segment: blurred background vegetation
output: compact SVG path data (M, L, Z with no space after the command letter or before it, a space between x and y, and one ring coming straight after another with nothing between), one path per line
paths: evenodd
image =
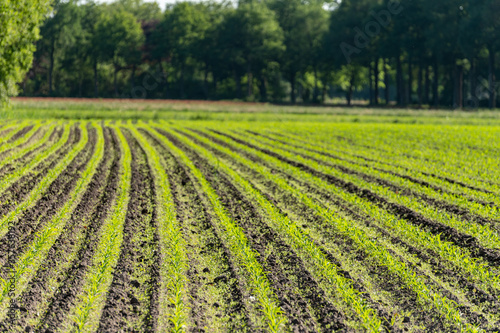
M499 33L500 1L496 0L344 0L340 1L300 0L268 0L179 2L162 9L158 4L139 0L120 0L110 3L55 0L41 28L41 39L36 42L36 50L27 75L20 80L19 89L22 96L176 99L266 101L281 103L351 103L362 100L371 105L392 105L421 107L476 108L486 107L495 108L498 102L497 66L500 43Z

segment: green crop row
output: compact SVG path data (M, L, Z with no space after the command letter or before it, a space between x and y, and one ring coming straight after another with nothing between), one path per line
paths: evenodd
M296 153L281 149L279 145L262 144L261 142L247 137L238 137L261 148L266 149L286 158L304 164L313 169L326 175L330 175L356 185L362 189L368 190L386 199L390 202L396 203L409 208L421 214L425 217L429 218L444 225L449 226L465 234L475 237L479 242L483 246L495 249L500 249L500 238L497 232L493 230L487 225L483 225L476 223L471 223L456 214L446 212L431 206L425 202L416 198L408 197L395 192L382 185L375 184L353 175L340 171L333 167L316 162L314 159L304 157ZM312 157L317 158L316 154Z
M350 280L339 274L336 266L328 260L323 252L307 234L303 233L296 223L292 221L282 213L245 179L225 164L221 162L208 151L189 140L172 132L182 142L198 152L213 165L216 166L230 177L231 181L240 187L250 198L258 203L261 209L267 216L272 223L271 227L285 236L283 238L288 244L306 263L311 264L312 268L311 272L318 281L326 280L326 285L331 285L326 291L327 293L333 285L333 294L336 293L340 294L345 304L345 309L347 313L353 311L361 321L364 328L371 332L380 332L382 324L376 313L366 302L361 296L360 292L354 289ZM208 145L210 141L202 139ZM230 151L224 150L228 155ZM332 292L329 297L333 298Z
M41 127L41 123L36 123L29 131L16 140L9 143L4 143L4 144L0 146L0 153L4 152L26 142L27 138L29 138L37 132Z
M131 176L132 178L131 164L132 156L129 145L121 130L117 127L115 127L122 153L120 163L121 168L120 173L120 178L116 200L107 217L101 232L100 237L90 270L85 277L83 292L79 296L77 302L73 307L63 325L63 332L95 332L98 327L100 315L105 304L106 294L112 281L112 274L119 258L121 245L123 240L123 230L125 219L127 213L130 196Z
M47 174L31 191L27 197L27 199L17 205L15 209L0 219L0 238L4 236L7 233L9 225L16 222L16 220L20 217L21 213L36 204L39 198L41 198L49 186L83 149L86 145L88 141L88 132L87 127L80 123L80 129L82 133L80 140L70 151L67 155L63 157L55 167L49 170ZM62 146L64 143L65 135L60 141L42 154L36 157L26 168L34 166L49 155L58 148L58 145ZM7 177L11 180L8 182L2 182L2 189L6 188L15 178ZM16 173L17 177L21 176Z
M70 133L68 124L64 128L64 132L60 139L56 142L37 154L25 165L15 169L15 171L4 176L0 185L0 194L10 187L10 186L28 173L32 172L33 174L33 169L37 166L43 161L50 157L55 152L64 145L67 141Z
M175 208L170 189L170 184L159 154L139 132L134 126L128 126L146 153L149 165L154 176L156 193L156 212L161 255L159 302L158 330L162 331L183 332L187 330L188 320L188 306L187 275L188 259L185 251L186 245L182 235L181 229L177 221Z
M494 156L499 152L495 145L497 134L496 129L477 131L475 127L470 128L458 127L451 131L445 127L425 126L411 127L399 126L395 127L386 125L375 128L371 126L335 125L337 126L317 126L313 132L308 128L298 126L281 131L289 138L291 133L296 133L297 138L307 137L309 141L326 149L356 151L359 156L374 158L380 163L386 163L395 164L413 170L418 170L426 173L460 181L472 186L481 187L499 193L498 170L500 165ZM483 144L488 141L488 145Z
M18 133L26 127L31 125L33 123L30 121L23 121L17 124L10 124L6 126L2 130L2 131L9 130L7 134L2 137L0 137L0 148L3 151L5 143L9 141L12 137Z
M289 137L285 141L281 136L266 133L273 141L278 140L288 149L299 148L301 152L316 152L322 154L329 154L329 161L333 163L350 167L355 167L362 166L364 170L369 169L369 174L372 175L372 170L383 177L390 176L389 181L395 176L397 176L396 181L401 182L403 178L404 183L399 185L404 185L408 188L413 188L416 182L424 182L432 186L439 188L438 196L432 195L436 199L442 200L441 192L448 196L452 194L450 202L454 203L458 200L465 209L469 209L470 204L474 205L473 201L500 203L496 194L470 188L478 185L476 180L468 186L464 184L446 180L442 177L422 172L420 166L410 165L406 164L407 159L393 156L390 159L382 156L378 157L378 152L373 150L368 151L356 146L352 147L347 145L324 146ZM465 196L469 200L462 200L461 196ZM363 156L370 156L369 160ZM391 160L391 164L386 162Z
M408 189L420 195L425 195L426 197L452 204L462 208L465 210L483 217L500 221L500 212L497 207L490 205L485 205L472 201L475 199L479 199L483 201L500 203L498 196L477 191L466 188L461 189L461 194L448 193L445 191L440 191L404 178L400 176L377 169L370 165L365 166L338 159L335 160L330 157L320 154L298 147L291 148L285 144L267 139L263 138L258 138L257 140L271 146L308 156L326 163L333 166L340 166L345 167L362 174L373 176L388 182L402 190L398 195L402 195L404 189ZM415 172L411 173L402 172L408 176L415 175ZM437 186L442 187L444 182L441 180ZM401 173L401 169L397 172Z
M39 139L32 142L25 147L21 149L16 150L7 155L0 163L0 168L14 161L28 153L35 150L44 145L48 142L51 136L56 130L60 123L56 122L57 123L53 123L45 129L45 134Z
M352 222L344 218L336 212L326 208L320 203L316 202L306 194L293 188L285 179L272 173L261 166L245 158L229 149L218 146L212 143L215 148L224 152L249 167L256 170L283 189L293 194L305 204L316 212L320 216L337 228L340 233L354 241L357 246L364 250L366 254L375 259L381 265L385 266L394 274L400 277L407 287L413 290L423 302L431 305L452 323L464 331L478 331L477 328L464 321L459 312L454 302L434 291L405 263L396 258L392 255L375 241L371 240L362 230L355 227ZM249 149L243 145L232 144L240 149ZM205 144L210 144L210 140L205 140Z
M258 261L256 252L250 246L247 239L242 230L228 215L217 194L198 168L194 164L184 152L164 137L153 130L146 127L154 137L158 140L186 165L201 187L203 191L207 196L220 223L217 227L219 235L233 255L237 265L243 268L248 273L248 278L246 282L250 287L261 308L268 331L277 332L283 331L286 324L286 319L276 300L269 281L262 267Z
M38 269L49 250L56 240L61 234L67 221L70 219L71 215L81 199L96 170L95 165L101 161L104 151L103 128L99 126L97 129L97 145L91 159L86 166L74 189L73 190L69 199L64 205L42 230L36 234L33 243L29 245L27 251L23 253L18 261L14 266L11 276L6 279L0 281L0 320L3 319L7 305L11 301L10 297L16 297L24 291ZM82 143L86 143L87 139L86 131L84 131L82 138Z

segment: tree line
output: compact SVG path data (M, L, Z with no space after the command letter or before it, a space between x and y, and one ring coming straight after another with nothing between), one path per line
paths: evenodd
M109 5L71 0L55 2L42 28L31 69L19 88L24 96L96 97L190 99L236 99L254 101L324 103L341 98L351 104L354 99L366 99L373 105L396 104L400 106L448 107L459 108L496 107L499 87L496 82L497 62L500 45L500 0L345 0L339 1L301 0L242 0L235 4L230 1L179 2L162 10L157 4L138 0L117 0Z

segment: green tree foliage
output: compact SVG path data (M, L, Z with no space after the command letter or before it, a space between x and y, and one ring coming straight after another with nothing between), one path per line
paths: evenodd
M50 0L3 0L0 4L0 103L5 103L8 97L17 93L16 83L22 81L23 77L32 64L33 54L35 47L33 43L39 38L39 26L46 16L50 8Z
M107 61L111 62L114 68L114 85L115 95L118 96L117 75L123 69L139 65L141 61L141 51L140 49L144 42L144 36L141 25L133 14L121 8L108 7L109 9L102 12L96 27L95 38L93 46L97 48L99 57L103 61Z
M375 105L381 103L420 107L496 107L498 100L498 71L500 4L498 0L341 0L260 0L181 2L169 5L163 13L157 4L140 0L117 0L110 4L66 0L54 3L54 11L42 29L43 38L39 43L33 66L25 82L24 95L82 96L211 99L235 99L316 103L342 98L349 104L355 99L366 100Z

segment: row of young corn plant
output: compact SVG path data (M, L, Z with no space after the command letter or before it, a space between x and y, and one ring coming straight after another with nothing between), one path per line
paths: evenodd
M357 290L352 286L352 281L339 274L338 269L335 264L328 260L326 256L313 240L309 238L307 233L304 233L298 225L280 212L264 195L257 190L234 170L224 163L222 163L212 154L207 150L196 144L184 137L172 132L176 137L186 145L198 153L211 164L221 170L231 178L229 179L243 191L252 201L256 201L260 209L272 224L269 226L283 236L283 240L296 252L310 269L312 274L324 289L330 299L335 299L339 294L342 300L343 309L352 316L359 319L363 328L371 332L379 332L382 328L382 321L377 315L376 311L370 307Z
M451 182L441 177L423 172L416 165L406 166L402 166L400 162L406 161L406 159L396 156L389 160L393 163L387 163L387 158L376 159L377 154L372 151L360 151L359 147L354 147L347 145L328 147L317 145L289 137L285 140L281 137L266 133L274 142L284 144L285 149L302 148L296 151L316 152L323 155L329 155L328 160L334 163L351 167L355 167L359 166L367 168L374 172L383 176L387 173L392 174L391 178L397 177L398 182L402 178L406 178L405 185L409 188L413 188L415 181L409 181L408 178L414 179L418 182L423 182L440 189L438 194L441 201L441 192L447 195L458 196L458 198L465 206L468 210L470 204L475 205L469 201L493 202L500 204L497 195L491 192L486 192L483 190L477 190L472 187L478 182L468 185L458 182ZM460 196L465 196L470 201L461 200ZM496 188L497 193L500 192L500 188ZM367 159L362 156L371 156ZM456 203L452 199L451 203ZM477 207L481 210L481 205Z
M42 123L36 123L30 130L23 135L17 139L11 142L4 142L0 147L0 153L2 153L6 151L11 149L15 149L18 146L26 142L31 137L42 127Z
M305 155L333 166L341 166L365 175L375 176L379 179L386 181L401 189L406 189L435 200L442 201L455 205L473 214L486 218L500 221L500 212L498 207L489 204L485 205L474 201L475 198L489 203L496 202L500 207L500 201L497 195L476 191L466 188L461 189L462 195L434 189L429 187L404 178L397 175L379 170L371 165L366 166L342 160L335 160L330 157L320 154L298 147L289 148L289 146L285 144L264 138L258 138L257 140L271 146L273 146L299 154Z
M0 189L0 194L2 193L22 177L29 173L35 173L35 168L43 161L49 158L65 144L66 144L69 138L70 132L70 125L65 125L63 135L54 143L52 145L48 145L44 150L40 152L30 159L28 163L15 169L14 171L5 175L1 178Z
M119 258L121 246L123 239L123 230L129 202L132 173L131 167L132 157L131 151L127 141L120 128L114 126L119 142L120 150L122 151L120 163L121 168L120 173L120 177L116 199L102 228L99 237L100 237L91 267L86 275L83 290L78 297L76 302L71 309L61 329L62 332L95 332L98 328L100 315L105 304L107 291L109 290L113 277L113 273Z
M85 147L88 142L88 131L87 126L82 123L79 126L82 134L79 142L70 150L68 154L64 156L54 168L50 169L45 177L32 189L27 197L27 199L19 203L14 210L4 216L0 220L0 239L8 232L9 225L15 223L21 215L21 213L33 206L43 195L49 186ZM59 143L54 145L39 158L35 158L28 166L33 167L57 149L58 145L62 146L66 137L64 134ZM15 172L16 177L21 177L22 175ZM9 177L11 184L13 178ZM4 186L1 187L5 190Z
M216 228L218 234L232 254L231 259L235 261L235 265L241 268L245 273L241 276L244 280L243 283L249 287L259 305L260 314L255 319L254 325L261 326L259 325L264 324L270 332L280 332L286 330L287 325L287 320L277 302L266 274L257 259L257 253L251 248L247 239L243 231L232 218L228 215L217 194L201 172L184 152L163 136L150 128L146 128L153 137L160 141L167 149L187 167L201 189L208 199L220 223ZM247 302L247 305L252 305Z
M0 143L3 142L4 139L7 135L18 127L20 122L16 121L7 121L3 120L0 124Z
M372 240L363 230L356 227L355 223L344 217L336 211L329 208L311 198L309 195L290 186L286 179L274 174L260 165L255 163L250 160L245 158L229 149L218 146L217 149L224 152L247 166L252 168L257 171L276 184L282 189L291 193L307 206L314 210L318 215L328 222L339 231L339 233L350 239L370 257L377 261L379 265L385 266L391 272L400 278L407 287L418 295L419 300L435 308L440 314L462 331L467 332L473 332L480 331L480 329L470 324L462 317L456 304L450 300L428 286L423 278L415 273L413 269L405 262L392 255L388 250L379 244L377 240ZM210 144L209 139L205 143Z
M252 150L245 146L236 143L222 136L211 133L216 138L240 149L248 152L268 163L271 168L281 170L286 173L301 181L309 183L320 189L330 193L333 193L351 206L373 218L375 223L383 229L390 230L391 234L403 240L408 244L418 248L430 250L437 254L444 261L440 262L454 270L459 269L462 273L476 284L489 291L496 290L498 291L500 287L500 280L496 272L483 263L471 257L469 252L449 242L443 241L440 236L428 232L417 226L413 225L407 221L399 218L379 207L368 200L344 191L336 186L328 183L319 178L268 155L258 151ZM459 295L455 295L459 298L463 298L466 303L470 303ZM379 235L379 239L384 238ZM328 202L324 203L328 206Z
M477 145L476 149L471 150L465 147L458 149L452 150L453 143L462 141L477 132L477 128L473 128L468 132L466 137L447 132L441 135L438 140L432 140L427 144L423 141L438 129L429 127L428 131L418 134L417 139L404 144L404 136L408 134L407 128L402 128L396 137L391 137L387 135L393 127L384 126L377 129L369 127L363 129L362 134L354 125L335 126L327 131L316 129L314 133L305 128L301 128L304 132L296 136L301 139L306 135L308 140L325 147L339 149L350 146L357 151L359 155L376 159L381 163L397 164L410 170L419 170L423 172L462 182L471 186L484 188L497 193L499 189L498 176L495 172L498 167L494 151L490 154L480 151L480 155L468 156L479 148L483 149L489 147L483 142L493 142L485 140ZM349 142L337 140L335 136L339 134L346 137ZM413 126L411 132L417 130ZM286 137L290 137L289 130ZM442 153L445 148L447 153Z
M239 139L245 140L250 143L259 148L266 149L286 158L306 165L311 168L321 173L335 177L350 182L362 189L368 190L384 198L390 202L402 205L424 216L444 225L451 227L462 233L472 236L477 239L482 246L494 249L500 249L500 237L497 231L493 229L488 225L484 225L476 223L471 223L457 214L451 213L439 208L431 206L423 200L416 198L404 196L382 185L370 182L351 174L345 173L334 168L317 162L313 159L307 158L295 153L282 149L277 145L264 144L256 140L246 137L238 136Z
M293 153L304 155L311 158L322 161L328 165L335 166L341 166L366 175L375 176L379 179L386 181L401 189L408 189L413 193L409 195L414 199L416 198L425 205L429 207L422 201L421 196L433 199L439 202L443 201L452 205L460 207L464 210L481 217L495 221L500 221L500 212L498 208L500 205L500 201L496 195L473 190L465 187L462 192L466 196L455 194L440 190L433 189L402 177L388 173L373 167L373 165L357 165L353 163L339 160L298 147L291 148L286 144L262 138L256 140L267 145L283 149ZM461 219L460 214L449 213L453 219ZM478 203L473 200L478 199L489 204ZM398 196L402 193L394 193ZM490 229L487 225L484 229ZM487 239L491 239L490 234Z
M25 253L20 256L19 260L15 263L11 273L6 279L0 280L0 321L4 316L9 302L23 292L28 284L35 275L37 271L51 247L64 230L64 226L77 206L84 194L87 187L95 173L97 164L102 160L104 151L104 143L102 126L97 126L97 143L91 159L86 166L73 190L69 199L44 228L36 234L34 240L29 246Z
M29 144L21 149L18 149L11 152L0 161L0 168L15 161L25 155L47 144L49 140L52 135L57 129L60 124L59 122L55 122L50 125L45 129L45 133L40 139L34 140ZM0 192L1 194L1 189Z
M307 234L318 244L333 255L343 270L348 271L350 276L357 281L361 281L365 293L369 294L371 299L382 307L386 313L384 320L393 328L405 326L400 315L408 310L403 304L402 308L399 303L401 296L393 290L381 290L381 285L385 285L384 278L372 272L374 267L380 267L377 262L368 257L364 261L360 261L358 251L351 251L350 241L346 239L345 243L349 248L339 248L335 240L339 238L346 238L323 223L306 222L291 207L290 203L278 200L276 205L299 223ZM359 216L356 208L348 204L349 209L357 212L354 220L349 214L339 210L338 215L350 221L354 228L363 230L367 238L377 241L377 246L385 248L409 264L417 273L426 277L427 281L453 296L459 304L488 319L489 322L496 322L495 316L490 315L488 303L477 306L466 296L468 289L448 278L441 278L443 266L435 267L427 263L425 258L419 257L408 251L408 247L398 240L394 241L391 232L380 231L378 224L369 219L369 223ZM245 160L236 161L234 158L224 159L224 163L243 173L251 183L263 193L269 193L269 185L253 173L245 171L248 166ZM332 211L337 211L338 207L329 200L311 190L311 186L303 184L298 180L286 178L290 185L297 191L302 191L309 194L312 199L319 202ZM272 166L267 167L265 162L261 167L271 173L275 173L280 168ZM243 152L235 147L228 146L230 150L235 150L239 155ZM191 137L199 138L193 133L189 133ZM255 161L255 158L250 156L250 160ZM306 216L312 213L307 211Z
M32 121L22 121L21 123L17 124L10 124L1 130L4 131L8 131L5 136L0 137L0 149L3 149L4 145L13 137L18 133L28 126L32 125Z
M186 246L179 223L176 218L176 212L170 188L170 183L158 152L134 126L128 126L147 155L148 163L154 177L156 198L156 213L160 247L160 255L161 259L160 270L159 305L158 323L157 330L164 332L168 331L179 332L187 331L188 326L188 315L189 311L188 304L187 278L188 260L186 253Z
M307 180L328 191L335 191L341 194L342 199L352 203L359 202L356 206L363 210L368 214L368 207L371 216L383 216L386 221L384 224L385 228L390 228L395 230L395 227L400 227L403 233L408 230L413 230L413 235L420 235L421 239L420 244L434 244L435 246L432 250L438 253L443 253L445 259L456 264L474 277L476 281L487 282L496 288L500 287L499 280L494 271L490 271L487 266L474 259L470 258L470 254L464 250L452 245L451 243L442 241L440 235L433 235L422 230L418 227L412 225L403 219L399 219L366 199L360 198L354 194L347 193L341 189L334 185L326 183L319 178L283 162L278 159L257 150L253 150L244 145L240 145L226 137L211 133L210 134L230 144L237 145L243 149L252 151L261 158L271 163L287 170L294 170L294 176L302 180ZM477 234L490 244L497 244L498 236L495 231L491 230L488 226L483 226L479 224L470 224L468 229L480 231ZM286 158L301 162L312 168L319 168L321 172L328 173L329 169L312 160L307 160L295 154L283 150L277 150L277 152ZM274 151L272 146L259 144L257 141L247 140L258 147ZM335 176L342 179L350 179L348 175L339 173ZM396 225L393 221L399 221Z

